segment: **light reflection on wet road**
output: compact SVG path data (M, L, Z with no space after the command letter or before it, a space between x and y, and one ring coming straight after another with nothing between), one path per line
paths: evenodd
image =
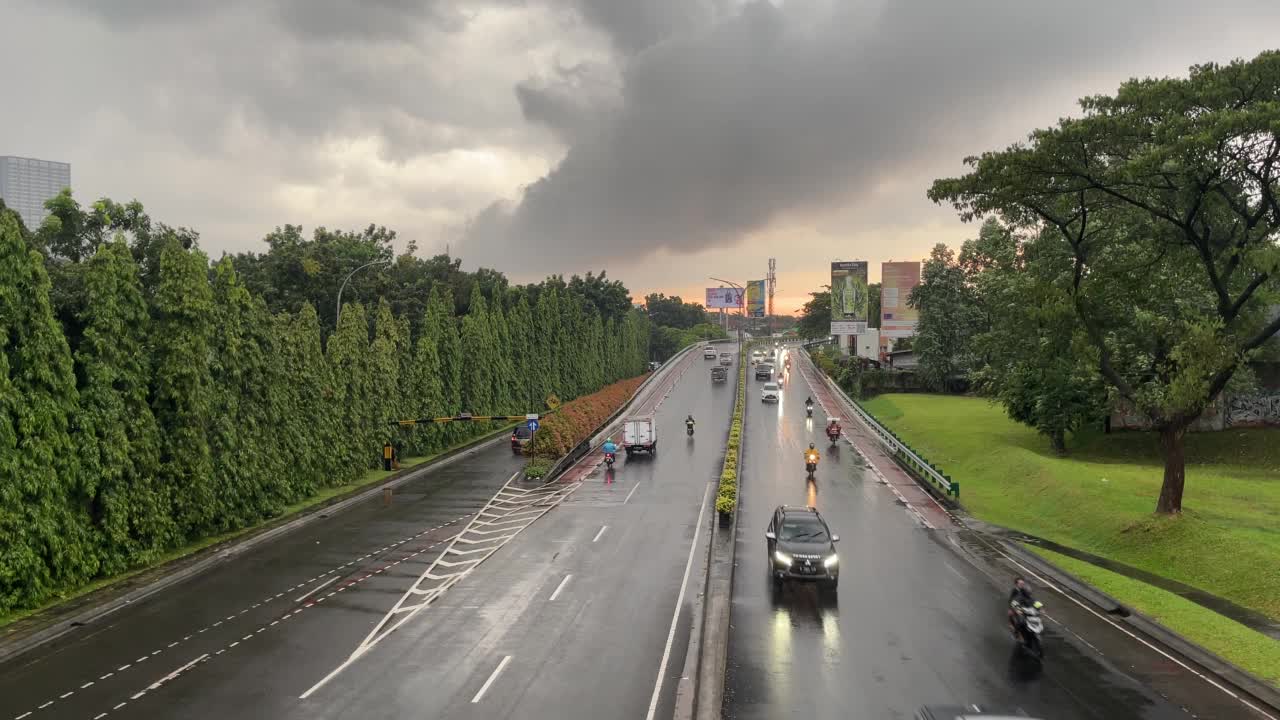
M1046 631L1047 658L1043 670L1017 653L1004 625L1004 591L996 581L948 547L947 532L927 530L866 470L854 449L844 442L832 448L823 432L826 420L819 405L812 419L805 418L804 399L811 391L798 371L788 378L778 406L759 402L759 381L749 381L744 458L725 716L737 720L785 717L835 718L910 718L921 705L977 703L1019 707L1046 720L1073 718L1187 718L1187 713L1125 674L1052 623ZM763 533L773 509L780 504L817 506L841 540L838 547L843 575L838 597L827 599L807 585L786 586L777 598L772 595ZM814 481L806 481L801 453L812 441L824 454ZM1241 707L1227 705L1232 711L1215 717L1249 717Z

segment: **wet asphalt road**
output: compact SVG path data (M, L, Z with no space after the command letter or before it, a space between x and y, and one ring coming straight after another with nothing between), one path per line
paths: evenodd
M611 717L645 717L651 705L660 662L668 645L671 657L654 710L669 718L682 663L696 578L691 580L674 630L672 620L700 508L719 469L733 396L730 384L711 385L701 353L689 360L668 401L658 394L659 451L654 457L621 458L611 477L596 468L564 503L545 515L434 603L304 701L298 696L340 664L468 521L522 464L502 442L471 458L433 470L397 489L391 508L379 498L255 549L0 667L0 719L228 718ZM691 410L700 422L695 440L685 438L682 419Z
M1043 668L1016 653L1004 622L1006 597L1014 569L985 564L950 545L973 541L947 529L930 530L904 509L900 501L866 469L854 449L844 440L832 449L823 432L825 418L818 408L812 421L805 419L804 398L812 392L800 372L792 372L779 405L759 401L760 382L750 380L724 717L740 720L787 717L873 719L910 718L922 704L987 704L1018 708L1046 720L1077 718L1189 718L1178 704L1185 704L1200 717L1257 718L1238 702L1047 590L1037 589L1051 618L1045 633L1046 658ZM788 586L776 600L771 596L764 531L778 504L815 505L841 539L837 546L842 576L837 598L825 600L812 585ZM823 450L815 482L806 481L801 452L811 441Z
M233 697L237 715L261 717L251 709L259 697L296 694L297 685L326 670L399 595L396 589L418 575L434 555L430 551L460 527L522 464L503 441L475 455L432 470L396 488L389 508L380 496L257 547L214 568L0 666L0 719L8 720L30 711L32 720L107 717L229 717L221 703ZM344 592L324 604L303 608L323 583L325 592L342 587ZM152 684L202 655L206 659L155 690L147 690Z

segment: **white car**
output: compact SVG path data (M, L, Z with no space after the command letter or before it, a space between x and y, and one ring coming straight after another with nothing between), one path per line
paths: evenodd
M715 347L710 345L709 345L704 348L704 359L716 359L718 355Z
M777 402L780 398L780 389L778 384L771 382L764 385L761 392L761 400L764 402Z

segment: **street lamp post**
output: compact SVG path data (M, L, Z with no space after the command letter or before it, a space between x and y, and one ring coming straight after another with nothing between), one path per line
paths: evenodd
M391 264L391 260L383 259L385 260L377 260L367 263L356 268L346 275L341 285L337 295L335 318L335 331L338 326L340 319L342 294L348 282L354 274L363 269L376 265L380 265Z
M742 285L726 280L714 277L710 277L711 280L723 283L741 291L741 296L744 301L742 307L742 317L740 320L738 330L738 343L741 348L742 343L743 327L745 320L745 289Z

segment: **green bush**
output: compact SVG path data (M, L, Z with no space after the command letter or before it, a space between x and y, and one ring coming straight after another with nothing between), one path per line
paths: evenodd
M544 478L550 470L554 464L554 461L548 458L540 457L532 457L525 466L524 473L527 479L538 480Z

